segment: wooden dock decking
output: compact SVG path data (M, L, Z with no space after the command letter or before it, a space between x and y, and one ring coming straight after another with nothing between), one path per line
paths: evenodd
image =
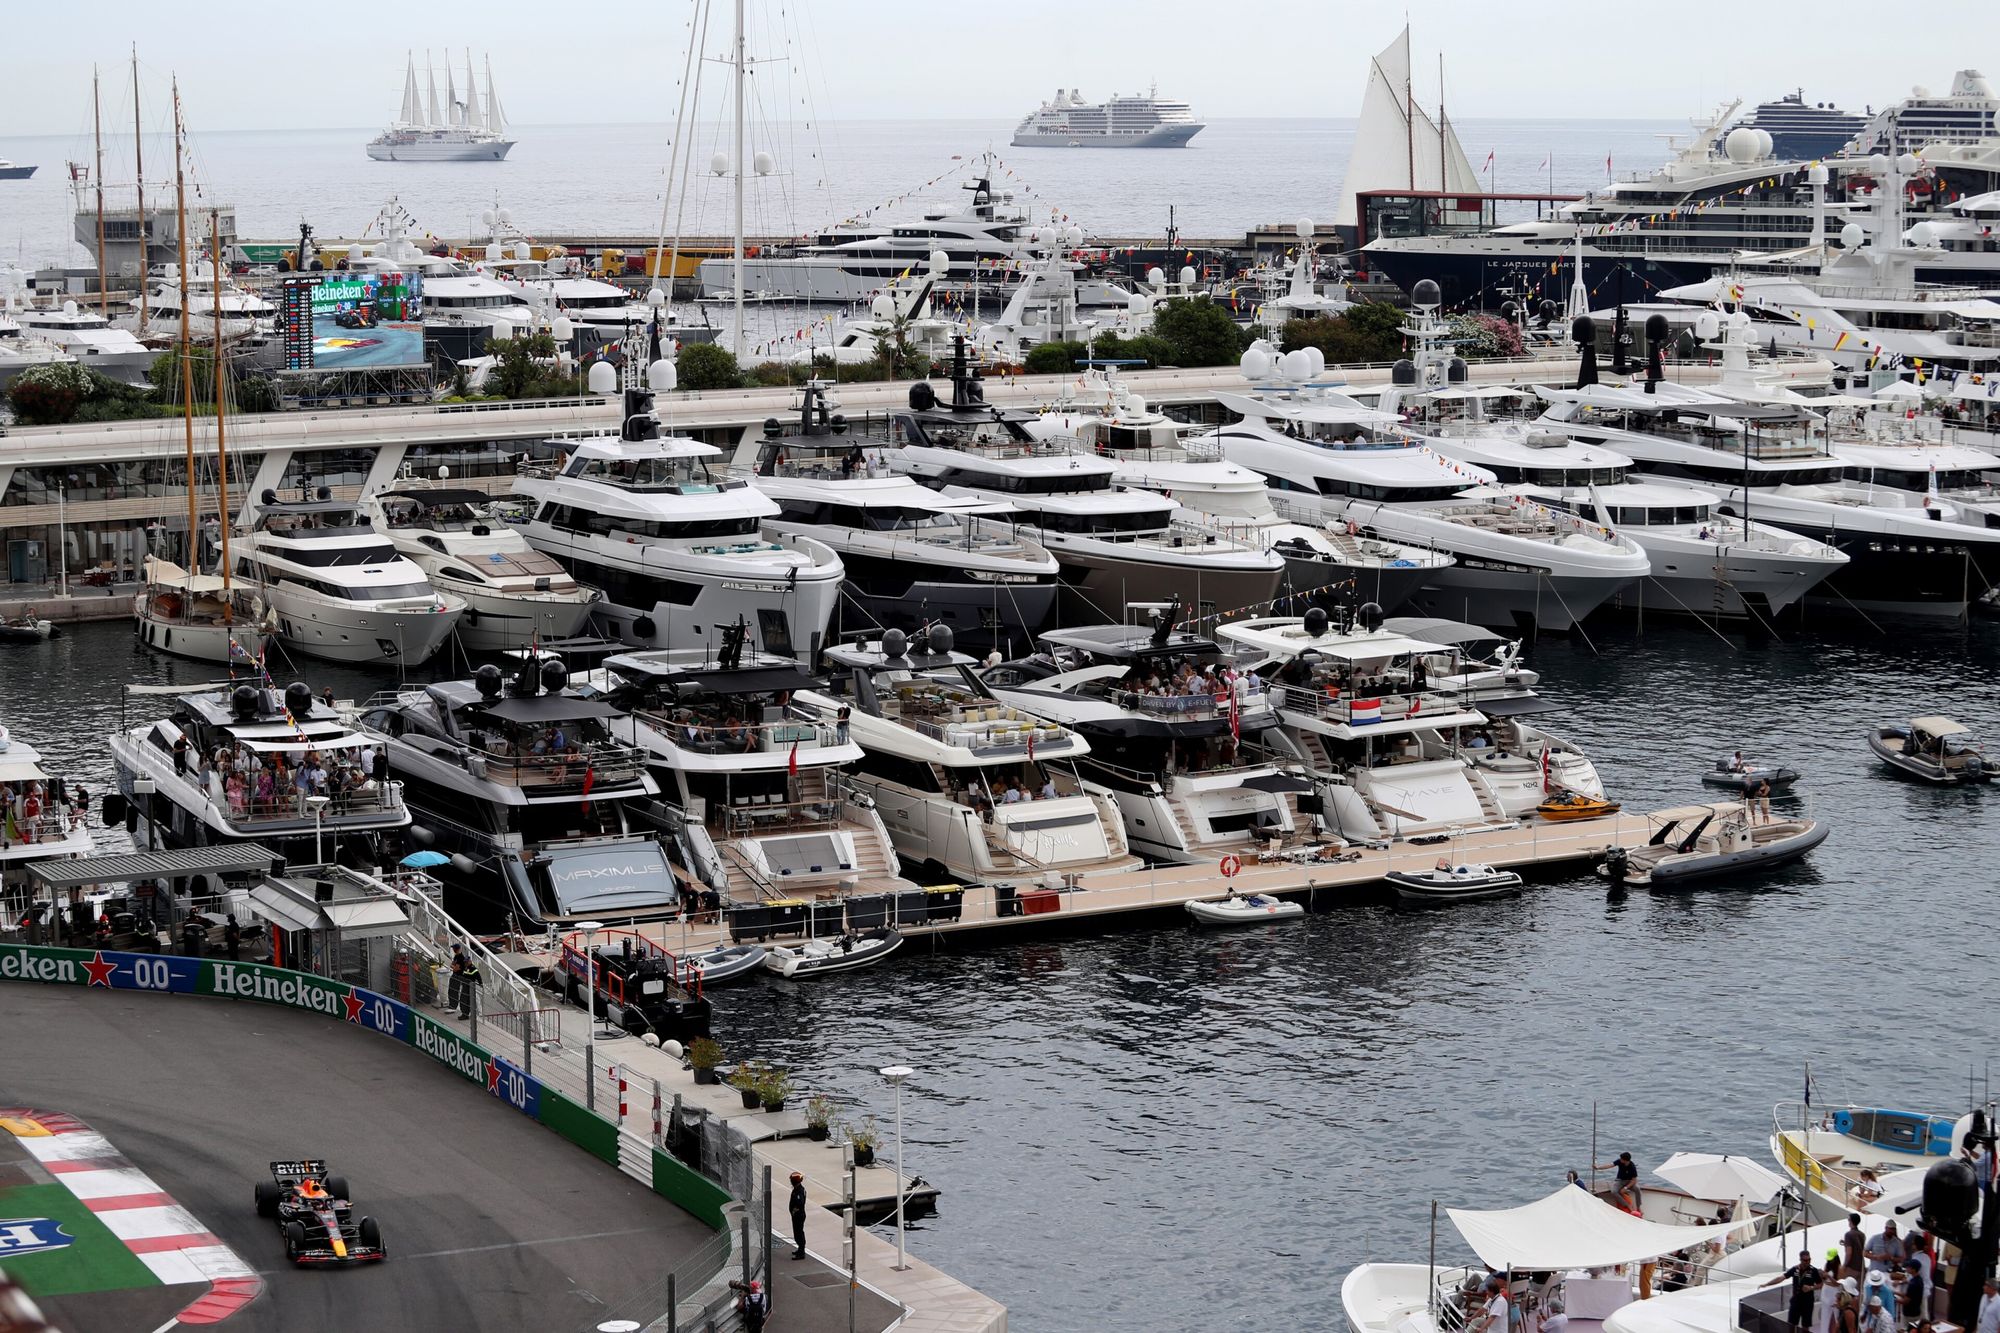
M1610 845L1641 846L1657 827L1645 816L1620 814L1604 818L1555 823L1530 818L1517 828L1473 831L1444 842L1420 844L1399 841L1381 849L1356 848L1360 856L1348 861L1246 860L1233 881L1224 877L1218 864L1166 866L1086 876L1077 887L1047 891L1032 877L1003 886L967 884L957 918L898 923L908 947L940 949L957 940L986 942L1010 932L1056 929L1112 929L1122 920L1183 907L1188 901L1220 895L1229 889L1304 900L1309 907L1348 900L1376 885L1392 870L1417 871L1431 868L1443 856L1526 871L1591 860ZM636 927L675 953L695 952L729 941L726 923L676 921ZM774 933L770 942L781 943L797 937ZM1015 902L1002 904L1010 888Z

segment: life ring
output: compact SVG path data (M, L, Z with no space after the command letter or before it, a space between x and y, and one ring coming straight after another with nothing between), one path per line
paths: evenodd
M1234 853L1224 855L1219 862L1219 867L1223 877L1232 878L1240 873L1242 866L1240 858Z

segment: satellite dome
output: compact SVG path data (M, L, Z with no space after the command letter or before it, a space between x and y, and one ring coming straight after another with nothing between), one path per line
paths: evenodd
M1326 610L1319 606L1312 606L1306 612L1303 618L1303 627L1307 634L1316 638L1325 634L1329 626L1329 617Z
M484 249L484 256L487 261L497 262L503 258L503 249L498 243L489 243Z
M1194 267L1190 265L1183 265L1179 271L1179 283L1184 287L1193 286L1198 276Z
M1441 302L1441 289L1435 281L1430 279L1423 279L1416 284L1412 290L1412 304L1418 308L1427 310L1436 308Z
M1866 233L1859 223L1849 222L1842 229L1839 236L1840 243L1845 249L1854 250L1860 248L1865 241Z
M482 224L489 229L493 227L497 221L497 216L493 209L486 209L481 212L480 216Z
M941 276L948 271L950 259L946 251L940 249L931 251L928 258L930 272L935 276Z
M1760 147L1757 131L1745 126L1740 126L1729 131L1724 140L1724 152L1732 163L1749 163L1757 158Z
M1938 242L1938 229L1933 222L1923 221L1912 226L1905 234L1905 239L1909 245L1921 249L1935 248Z
M1728 316L1728 325L1731 330L1742 332L1746 332L1751 328L1753 321L1747 312L1739 309Z
M1580 346L1595 344L1595 321L1586 315L1577 317L1571 324L1571 338L1574 343Z
M590 394L598 396L609 396L617 392L618 384L618 377L616 369L611 363L600 359L592 363L587 373L587 387Z
M1311 360L1302 349L1284 353L1280 360L1279 369L1285 378L1296 383L1303 383L1312 377Z
M367 254L366 249L363 245L357 243L349 246L347 252L350 263L360 262L365 259Z
M1867 160L1867 170L1871 176L1880 177L1886 175L1890 168L1890 160L1885 154L1877 153L1870 156Z
M560 658L550 657L543 660L540 669L540 676L543 689L551 694L560 692L568 685L568 673L566 665Z
M313 708L314 696L311 687L303 681L293 681L284 691L285 705L295 718L309 716Z
M1239 359L1239 368L1246 379L1259 380L1266 378L1273 372L1272 358L1269 352L1258 346L1253 346L1245 351Z
M1451 384L1463 384L1469 381L1469 367L1464 358L1453 356L1447 366L1447 382Z
M665 292L659 286L653 286L648 291L645 299L648 306L654 309L662 307L666 302Z
M1816 186L1823 186L1827 184L1830 177L1830 173L1823 163L1815 162L1807 170L1806 177L1808 184Z
M1307 346L1303 351L1309 360L1310 364L1310 377L1316 378L1323 374L1326 364L1324 352L1318 346Z
M1084 231L1080 226L1072 225L1063 231L1063 245L1072 248L1082 245L1084 238Z
M1146 401L1140 394L1132 393L1127 396L1125 403L1127 411L1134 416L1145 415L1148 411L1148 406Z
M943 655L951 652L954 644L954 635L950 626L942 623L933 623L927 630L926 638L930 652L937 655Z
M1650 342L1658 342L1668 338L1670 331L1670 325L1666 315L1657 312L1648 316L1644 324L1645 333Z
M1357 620L1365 631L1372 633L1378 631L1382 625L1385 613L1383 607L1378 603L1372 601L1361 604L1357 612Z
M1931 93L1927 86L1923 85L1913 85L1912 90L1912 96L1917 99L1926 99L1930 97Z
M1312 219L1305 217L1301 217L1294 223L1295 233L1299 239L1309 241L1314 238L1316 231L1315 225Z
M1406 358L1394 362L1391 373L1391 383L1396 386L1407 387L1414 386L1419 382L1418 371L1413 361Z
M884 293L878 293L871 302L871 313L875 318L884 320L892 318L894 314L894 305L890 298Z
M677 383L677 368L671 360L661 359L651 363L647 370L647 381L649 388L656 392L667 392L673 390Z
M1774 142L1769 132L1758 128L1755 132L1757 139L1757 158L1764 158L1769 157L1773 154Z
M1162 287L1165 283L1165 273L1158 265L1148 268L1146 275L1146 281L1149 286L1156 288Z
M1717 313L1711 310L1704 310L1695 319L1694 330L1698 339L1704 342L1712 341L1719 336L1721 323Z
M574 323L567 317L559 314L551 321L550 332L554 339L560 344L568 344L573 338L575 334Z
M1126 308L1129 313L1135 315L1144 315L1150 309L1150 303L1147 297L1142 294L1136 292L1129 295L1126 302Z
M757 151L753 157L753 169L756 175L763 176L769 175L775 170L775 162L771 155L764 151Z
M718 176L726 175L730 168L730 157L725 153L718 151L712 155L709 166L711 174Z
M883 633L881 644L883 653L890 658L901 658L907 653L908 641L906 633L900 629L890 628Z

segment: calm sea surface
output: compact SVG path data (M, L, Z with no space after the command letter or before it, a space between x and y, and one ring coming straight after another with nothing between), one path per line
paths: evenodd
M986 121L862 122L784 130L752 144L771 151L777 170L749 188L745 227L752 235L797 235L877 208L884 218L909 218L931 204L959 205L972 160L991 148L998 176L1039 219L1066 216L1099 235L1164 235L1171 209L1184 237L1231 237L1261 223L1330 219L1354 134L1353 120L1217 120L1183 150L1010 148L1010 126ZM362 150L376 129L192 133L192 172L205 197L235 205L243 239L292 240L302 218L327 237L360 235L392 197L433 234L455 238L486 234L480 216L499 205L526 234L651 234L659 228L672 147L669 126L629 125L518 127L519 141L504 163L375 163ZM1484 179L1487 153L1494 154L1493 183L1502 191L1582 191L1604 185L1607 154L1619 172L1655 168L1665 156L1660 134L1688 129L1682 122L1472 120L1456 125L1469 159ZM92 161L87 91L79 94L77 136L0 139L0 157L41 167L30 180L0 182L0 262L88 264L87 252L73 240L73 210L64 163ZM724 137L719 126L701 125L686 137L698 169L672 214L688 235L729 233L732 185L702 171ZM149 133L145 149L149 182L171 178L172 141ZM131 181L131 139L107 139L107 182Z
M1931 791L1887 777L1863 747L1870 722L1936 710L2000 736L2000 624L1878 632L1850 626L1750 647L1682 626L1592 625L1593 642L1544 640L1530 654L1560 712L1547 724L1588 747L1613 794L1640 810L1701 798L1698 771L1733 748L1802 768L1801 797L1834 831L1811 861L1733 888L1614 897L1583 875L1554 879L1503 903L1410 915L1371 899L1325 905L1301 923L1199 935L1173 920L1094 938L1050 936L957 954L902 957L875 971L799 984L764 980L721 999L717 1032L732 1055L768 1057L889 1125L891 1098L874 1070L898 1062L917 1068L904 1096L910 1165L943 1191L942 1210L912 1237L917 1253L1007 1303L1018 1330L1318 1329L1338 1326L1338 1282L1355 1262L1424 1257L1428 1203L1501 1207L1540 1196L1589 1159L1595 1108L1601 1161L1626 1148L1648 1166L1683 1148L1765 1155L1772 1102L1797 1097L1809 1061L1824 1096L1957 1112L1994 1042L1991 992L2000 970L1992 918L2000 791ZM110 778L102 737L120 724L123 682L203 679L198 667L145 655L122 623L79 627L52 644L0 652L5 722L95 789ZM313 665L305 676L352 696L392 682Z

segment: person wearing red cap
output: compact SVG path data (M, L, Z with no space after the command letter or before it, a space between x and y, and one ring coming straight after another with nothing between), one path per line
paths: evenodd
M770 1300L761 1280L752 1280L747 1283L737 1280L731 1280L728 1285L731 1290L740 1292L737 1304L746 1333L762 1333L770 1310Z

